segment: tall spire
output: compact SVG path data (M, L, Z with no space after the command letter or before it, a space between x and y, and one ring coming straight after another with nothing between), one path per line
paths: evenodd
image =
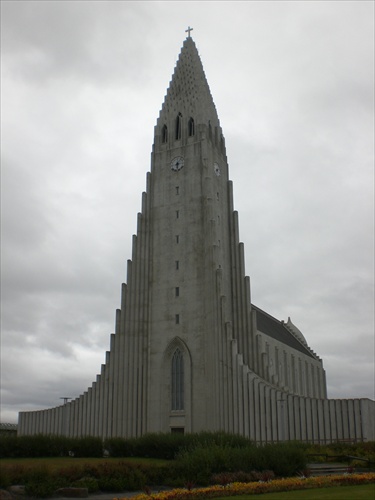
M158 125L171 125L179 113L184 117L193 116L197 125L210 123L212 127L219 127L220 125L217 113L203 68L203 66L195 44L190 35L191 28L189 28L187 37L184 42L160 113L158 121Z

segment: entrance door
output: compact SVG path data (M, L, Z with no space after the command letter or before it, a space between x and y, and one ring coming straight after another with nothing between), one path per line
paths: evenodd
M184 434L184 427L171 427L171 433L175 433Z

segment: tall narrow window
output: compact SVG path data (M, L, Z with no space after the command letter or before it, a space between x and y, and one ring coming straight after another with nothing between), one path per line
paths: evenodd
M165 124L162 128L162 143L167 143L168 139L168 130L166 125Z
M190 137L195 135L195 125L194 120L191 116L188 123L188 134Z
M179 210L177 210L176 213L176 218L179 218Z
M175 316L175 320L176 324L179 324L180 322L180 318L179 314L176 314Z
M175 296L178 297L179 297L179 287L176 287L175 290Z
M179 113L176 118L175 129L175 139L177 140L181 139L182 118L182 117L181 113Z
M176 244L180 243L179 242L179 235L176 235Z
M184 410L184 363L183 356L180 350L177 348L173 356L172 361L172 382L171 386L172 392L171 397L172 401L171 410Z
M176 186L176 195L179 195L179 186Z
M175 261L176 266L176 270L179 270L179 261L177 261L179 260Z

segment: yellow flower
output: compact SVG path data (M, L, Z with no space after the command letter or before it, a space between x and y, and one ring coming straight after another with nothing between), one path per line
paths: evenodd
M301 479L297 477L277 479L267 482L235 483L231 483L224 487L217 485L204 488L198 488L190 490L180 488L158 493L147 495L143 493L130 498L130 500L177 500L204 499L205 497L232 496L240 494L245 494L266 493L274 491L278 492L283 491L312 488L318 488L324 486L336 486L342 484L349 484L353 485L370 483L375 482L375 473L370 472L362 474L352 474L329 476L313 477ZM129 500L124 498L115 500Z

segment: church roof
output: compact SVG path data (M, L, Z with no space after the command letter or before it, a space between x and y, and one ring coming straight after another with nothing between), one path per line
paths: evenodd
M171 80L169 85L165 99L160 113L159 120L166 121L169 116L175 116L179 113L186 116L192 116L197 123L208 123L209 120L212 126L220 126L218 116L204 71L202 63L193 39L189 36L184 42Z
M256 311L257 327L259 331L292 348L315 359L318 357L315 354L307 345L303 345L289 329L283 321L280 321L268 314L252 304L252 308Z

